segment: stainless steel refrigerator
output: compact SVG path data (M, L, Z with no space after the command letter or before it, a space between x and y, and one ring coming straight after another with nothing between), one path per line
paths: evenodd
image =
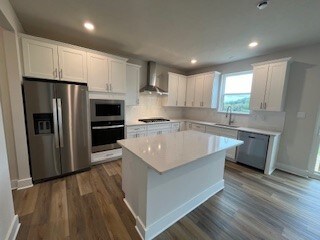
M60 83L45 81L24 80L23 85L25 111L28 139L29 156L33 181L35 182L65 174L89 168L90 164L88 129L88 105L87 86L75 84Z

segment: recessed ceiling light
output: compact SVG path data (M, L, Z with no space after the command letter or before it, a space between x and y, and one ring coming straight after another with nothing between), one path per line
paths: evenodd
M193 64L197 63L197 60L196 59L192 59L191 62Z
M89 22L85 22L84 25L85 28L90 31L94 30L95 28L93 24Z
M248 46L251 48L256 47L258 44L258 42L251 42Z
M268 5L268 1L264 1L260 2L257 6L258 9L261 10L265 9Z

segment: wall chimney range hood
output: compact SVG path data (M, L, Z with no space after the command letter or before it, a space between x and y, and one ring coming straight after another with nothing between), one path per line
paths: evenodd
M156 63L151 61L148 62L147 77L147 85L140 89L140 92L145 93L153 94L153 93L161 95L167 95L168 93L159 87L157 80L156 65Z

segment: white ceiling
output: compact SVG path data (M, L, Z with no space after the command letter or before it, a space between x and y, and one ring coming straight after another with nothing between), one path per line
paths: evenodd
M29 34L66 42L90 48L148 60L153 60L183 69L190 69L210 65L220 64L274 52L281 49L290 48L320 42L320 0L271 0L269 6L264 10L260 11L255 7L260 0L53 0L10 0L25 30ZM96 25L96 30L92 33L88 33L82 26L87 19ZM248 49L247 44L254 40L261 44L255 49ZM198 63L194 65L189 64L192 57L198 59Z

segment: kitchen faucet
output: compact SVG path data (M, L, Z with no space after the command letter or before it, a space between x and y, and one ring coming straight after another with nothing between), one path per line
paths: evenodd
M228 106L227 108L226 115L226 119L228 116L228 112L229 113L229 117L228 125L230 125L235 122L232 120L232 110L231 106ZM229 112L229 108L230 110L230 114Z

